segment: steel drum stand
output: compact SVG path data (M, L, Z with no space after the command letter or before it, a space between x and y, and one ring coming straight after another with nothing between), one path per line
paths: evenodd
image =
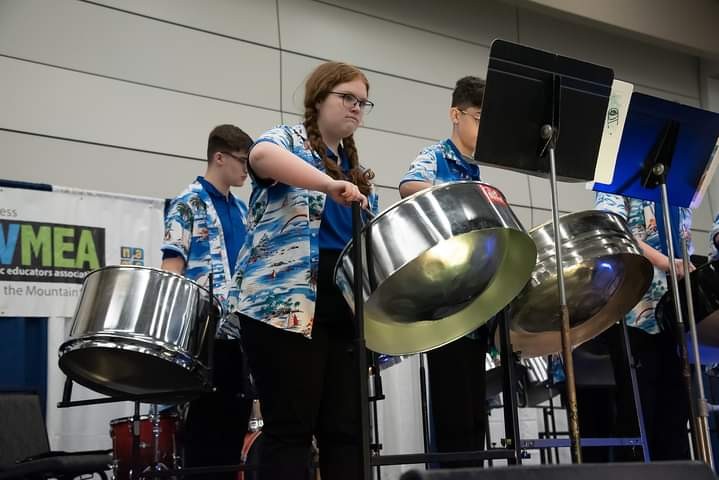
M73 381L70 377L66 377L63 390L62 400L57 403L57 408L65 408L123 402L130 401L134 403L134 411L132 417L132 453L130 465L130 478L147 478L148 473L139 471L140 467L139 455L141 439L140 434L141 417L140 408L140 403L150 403L155 410L158 403L162 403L176 399L176 392L169 392L153 394L151 398L140 395L115 395L111 397L89 399L85 400L71 400ZM150 416L153 423L154 461L150 466L152 471L156 471L156 467L161 466L162 473L175 471L159 462L159 414L156 410L151 412Z
M636 365L632 353L625 321L621 319L620 323L621 329L621 340L630 373L630 378L640 436L638 438L632 437L580 437L580 444L581 448L594 447L638 447L642 448L644 463L650 463L650 454L647 439L636 373ZM554 418L554 406L550 395L550 405L552 421L552 431L546 434L543 439L540 433L540 439L523 439L521 445L523 449L537 449L541 450L554 448L557 461L559 464L559 455L556 449L563 447L571 447L571 440L557 437L556 425ZM544 416L545 432L547 429L548 416L545 411Z
M372 480L371 467L411 464L428 464L434 462L451 462L473 460L505 459L512 465L520 462L519 428L517 418L516 392L512 368L505 368L505 419L510 419L505 424L507 448L460 452L447 452L389 455L371 454L369 410L370 397L368 389L368 371L364 325L364 301L362 289L364 272L362 264L363 252L363 243L361 238L362 222L359 203L354 202L352 206L353 229L352 236L353 246L352 250L353 272L354 318L356 327L357 377L360 392L361 456L362 479ZM503 348L502 354L508 365L512 365L509 359L512 354L509 338L508 322L502 321ZM372 265L371 252L367 252L368 265Z
M57 408L64 408L130 401L134 402L134 412L132 418L132 450L130 478L169 477L182 472L181 467L172 469L160 462L159 451L160 419L157 404L175 401L178 393L173 391L156 393L149 395L114 394L110 397L75 401L71 401L73 380L70 376L66 376L63 391L62 400L57 403ZM140 403L151 403L150 419L152 423L153 451L153 463L140 473L139 451L141 442L140 429L141 422ZM208 357L207 362L209 371L214 375L214 344L215 336L211 335L208 340ZM199 395L208 391L212 391L215 387L209 386L206 390L198 391L187 391L182 393L189 398L194 395ZM209 296L213 299L213 273L209 273ZM215 312L210 315L217 315ZM239 470L243 469L241 465Z

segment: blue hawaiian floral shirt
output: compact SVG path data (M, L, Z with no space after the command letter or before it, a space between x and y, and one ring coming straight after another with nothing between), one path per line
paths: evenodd
M611 212L619 215L626 220L629 228L637 239L643 241L656 250L662 251L661 243L656 223L654 202L636 199L613 194L597 193L595 199L595 209ZM659 301L667 291L667 284L666 273L655 267L653 279L650 287L641 299L625 318L627 325L639 328L651 334L659 333L662 328L655 319L655 309ZM693 249L691 241L691 225L692 217L691 210L684 208L679 209L680 229L683 235L688 235L690 254Z
M479 165L467 162L450 139L446 139L438 143L424 148L411 164L409 170L401 180L400 184L410 181L416 181L427 182L433 185L455 181L472 180L480 181L480 172Z
M233 302L234 310L249 317L288 331L299 333L310 339L314 318L319 260L319 231L327 194L275 182L271 184L256 178L250 169L253 186L249 208L246 241L239 255L234 282L240 294L238 300ZM270 142L291 152L319 170L326 171L321 158L308 144L306 131L302 123L294 126L282 125L266 132L258 138L256 143ZM368 198L371 212L378 213L378 197L373 191Z
M162 250L179 254L186 262L185 276L207 289L209 285L209 273L213 272L213 292L222 305L225 313L229 312L230 300L237 297L238 291L231 281L230 261L236 261L228 257L223 231L219 217L208 192L199 181L194 181L188 188L172 201L165 218L165 229ZM239 338L239 327L234 315L225 315L218 328L218 338ZM244 219L247 214L247 208L242 201L232 196Z

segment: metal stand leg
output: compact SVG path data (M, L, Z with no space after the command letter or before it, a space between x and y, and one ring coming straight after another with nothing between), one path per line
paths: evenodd
M699 458L714 470L714 464L712 448L710 438L708 416L708 409L704 387L702 372L702 366L699 349L693 303L691 280L689 268L690 261L687 241L685 237L682 243L682 247L688 319L688 323L690 328L690 335L695 364L696 384L698 390L696 399L697 403L696 408L697 416L696 423L699 452Z
M372 476L370 456L369 407L368 378L364 324L364 297L362 288L363 282L363 251L361 237L361 219L359 203L355 202L352 205L353 233L353 258L354 276L353 280L354 290L355 325L357 330L357 336L355 341L356 347L358 378L360 389L361 452L360 463L362 470L362 479L371 480Z
M371 455L378 456L382 448L379 431L378 406L378 402L385 398L383 391L381 376L376 353L372 352L369 370L368 386L369 400L372 406L371 426L372 428L372 442L370 446ZM381 467L375 466L375 476L374 480L381 480Z
M138 478L140 474L140 459L141 427L140 402L135 401L134 404L134 412L132 420L132 452L131 459L130 478Z
M498 314L500 333L500 340L501 344L500 355L503 374L503 402L505 433L506 448L514 450L515 458L507 460L509 464L517 464L521 463L521 454L518 415L516 384L516 375L513 358L514 354L511 344L508 321L505 309Z
M644 421L643 411L640 396L636 371L636 364L631 349L628 333L628 328L624 320L621 321L623 335L622 335L623 343L629 369L635 407L639 429L641 443L644 462L649 464L650 460L650 454Z
M420 385L421 401L422 423L423 436L424 452L427 453L431 451L431 418L429 406L430 401L429 394L429 389L428 362L426 353L421 353L419 358L420 360ZM429 463L425 463L425 468L429 469L430 467Z
M490 415L490 410L488 406L487 406L485 418L485 433L486 449L490 449L492 447L491 436L489 417ZM493 461L490 457L487 462L489 467L494 467Z
M672 228L669 210L668 195L665 176L664 165L659 162L653 169L655 175L660 178L661 197L667 247L667 255L669 259L671 288L674 304L676 323L675 328L681 363L682 375L688 395L691 417L690 422L695 455L703 455L709 450L708 443L707 432L702 428L703 424L697 411L689 365L682 309L680 303L678 281L675 262L675 252L672 234ZM711 463L707 458L706 464Z

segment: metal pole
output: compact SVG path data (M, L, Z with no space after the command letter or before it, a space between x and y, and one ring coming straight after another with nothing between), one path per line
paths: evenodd
M430 391L427 354L423 352L419 354L420 368L420 382L421 404L422 422L423 440L424 452L429 453L431 449L431 425L432 425L430 413L430 399L429 395ZM429 469L430 465L426 462L425 468Z
M697 435L698 439L699 455L702 461L714 469L714 463L709 431L708 414L708 410L702 375L702 365L700 356L693 303L691 280L689 268L690 262L688 248L688 242L685 236L682 241L682 248L684 267L684 278L686 297L688 322L690 329L690 335L695 366L696 383L698 388L697 397Z
M628 334L628 328L623 318L620 322L621 323L624 347L630 372L630 377L638 424L644 462L649 463L651 458L648 443L644 421L643 412L636 371L636 364L631 350L631 346Z
M682 309L680 302L678 280L675 262L675 251L673 242L671 220L669 211L668 194L664 176L665 168L663 164L656 164L653 169L653 174L660 178L660 188L667 249L667 255L669 259L671 289L676 321L676 335L680 358L682 375L687 393L691 415L690 419L695 456L701 451L698 421L689 365Z
M577 402L570 330L570 322L567 304L563 268L563 262L560 231L559 230L559 213L557 187L555 151L551 137L556 132L552 131L549 142L550 178L552 201L552 216L554 235L556 265L560 302L561 330L562 351L563 355L566 377L567 400L568 402L567 409L572 458L573 463L581 464L582 462Z
M511 345L511 337L509 327L509 320L506 307L498 313L501 350L500 351L500 358L502 370L503 384L503 406L506 448L514 450L515 456L513 459L508 459L508 464L512 465L517 464L521 464L521 453L516 384L517 384L513 349Z
M361 455L362 479L371 480L372 476L370 460L369 407L368 382L368 375L364 326L363 269L363 262L361 234L361 220L359 203L353 201L352 206L353 232L353 271L355 320L357 329L356 350L358 369L358 378L360 389L360 405L361 439L362 446Z

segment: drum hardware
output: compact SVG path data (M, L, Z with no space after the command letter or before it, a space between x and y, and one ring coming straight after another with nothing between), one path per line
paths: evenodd
M181 466L181 460L178 454L176 437L179 421L175 414L161 414L157 412L157 405L152 405L149 416L139 416L139 401L135 406L135 413L132 417L115 419L110 424L110 433L113 443L113 474L115 479L122 480L141 477L146 478L152 477L152 472L167 472L171 470L178 470ZM168 476L163 474L163 478Z
M260 408L260 403L258 399L254 399L252 403L251 412L248 425L248 432L252 433L261 430L264 424Z

